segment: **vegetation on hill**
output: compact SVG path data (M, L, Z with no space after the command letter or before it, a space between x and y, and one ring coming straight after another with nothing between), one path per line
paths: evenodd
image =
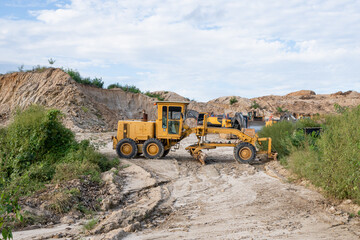
M123 90L123 91L135 93L139 93L143 94L152 98L156 98L160 101L164 101L164 98L159 94L149 92L151 91L142 92L140 89L133 85L122 85L118 83L114 84L110 84L108 87L108 89L119 88Z
M313 184L322 188L329 194L340 199L353 199L355 202L360 203L360 130L359 126L360 120L360 106L350 109L342 109L340 114L326 116L324 125L322 124L323 131L319 137L304 134L300 129L304 127L319 126L311 120L301 121L295 125L289 122L280 122L269 127L265 127L258 135L263 136L272 137L273 141L273 146L278 153L282 163L301 177L309 179Z
M238 101L234 95L233 97L231 97L229 102L230 104L231 105L232 105L238 102Z
M141 90L134 85L122 85L118 83L114 84L110 84L107 88L108 89L119 88L123 90L124 91L135 93L141 93Z
M92 79L88 77L86 78L82 77L78 71L73 69L66 69L65 72L69 74L72 79L79 83L87 85L94 86L99 88L103 88L104 83L102 79L103 78L96 78L96 77Z

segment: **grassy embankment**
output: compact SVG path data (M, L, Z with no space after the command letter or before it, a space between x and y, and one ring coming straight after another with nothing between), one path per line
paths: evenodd
M316 122L308 119L300 121L295 124L288 122L279 122L270 127L266 127L258 134L261 136L271 137L273 140L273 146L279 154L280 162L299 176L310 180L314 185L322 188L326 193L339 199L351 199L360 205L360 106L354 108L345 110L339 114L326 116L322 125L323 131L319 137L306 135L300 129L304 127L319 126Z

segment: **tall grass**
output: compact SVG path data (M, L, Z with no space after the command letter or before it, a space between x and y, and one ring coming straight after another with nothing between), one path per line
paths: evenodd
M301 176L310 179L316 185L321 187L327 192L332 195L342 199L347 198L355 199L360 204L360 130L359 126L360 122L360 106L347 110L340 115L334 115L326 117L326 122L323 133L314 146L301 149L295 149L289 157L288 162L291 169Z
M301 177L309 179L313 184L322 188L329 194L337 198L342 199L350 198L360 204L360 106L350 109L345 109L341 114L326 116L323 126L323 131L319 137L307 136L299 129L305 127L320 126L310 120L304 120L294 124L287 122L279 122L270 127L265 127L258 135L268 137L272 137L273 142L273 146L279 154L281 163L286 164L290 169Z

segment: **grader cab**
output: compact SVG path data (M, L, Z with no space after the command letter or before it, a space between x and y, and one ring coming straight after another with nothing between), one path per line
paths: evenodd
M205 164L205 155L201 150L208 149L213 149L217 147L234 147L234 156L237 161L244 163L248 163L254 160L257 153L266 153L269 158L275 158L276 154L271 152L271 138L258 138L257 135L253 136L249 136L240 130L232 128L210 127L207 126L207 114L203 113L203 124L199 126L191 128L184 124L188 102L157 102L157 109L158 117L156 121L126 120L120 120L118 123L117 135L113 138L113 146L120 158L132 158L142 154L147 158L152 159L164 157L168 154L171 148L179 143L183 139L194 133L198 140L196 143L186 148L193 157L197 159L203 164ZM232 134L238 137L237 141L223 143L219 142L210 142L205 139L208 134L221 134L219 133ZM268 141L268 150L265 152L256 152L256 144L261 145L263 141Z

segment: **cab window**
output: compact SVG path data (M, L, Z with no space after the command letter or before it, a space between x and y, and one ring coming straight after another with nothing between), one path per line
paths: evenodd
M162 128L167 128L167 108L168 107L164 106L162 108Z
M168 119L169 117L168 126L168 133L171 134L179 134L180 129L181 111L181 107L169 107L169 112Z
M181 107L169 107L169 119L178 120L180 120L181 116Z

